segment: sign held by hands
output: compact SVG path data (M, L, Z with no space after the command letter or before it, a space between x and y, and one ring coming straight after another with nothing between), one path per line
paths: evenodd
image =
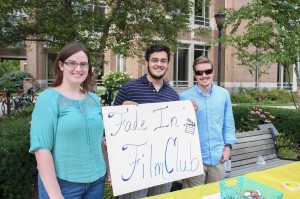
M142 189L186 178L203 174L203 167L196 118L194 109L190 101L178 101L174 102L169 102L134 105L112 106L102 108L106 137L106 141L110 166L111 177L114 195L116 196Z

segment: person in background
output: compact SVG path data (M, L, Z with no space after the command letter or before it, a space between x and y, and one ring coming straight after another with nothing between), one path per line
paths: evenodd
M54 73L54 82L51 88L44 91L40 94L35 106L32 116L30 139L30 147L29 152L34 153L36 158L38 170L38 187L40 199L53 198L57 199L68 198L82 198L89 199L102 198L103 196L107 168L106 161L107 155L102 142L104 128L102 119L100 102L98 96L90 91L92 78L92 68L89 53L83 44L76 42L71 42L64 47L58 55L53 65Z
M145 57L145 63L147 67L147 73L141 77L137 79L124 84L119 91L114 101L114 105L135 105L147 103L154 103L163 102L178 101L179 97L178 93L168 84L163 79L167 71L170 60L170 51L169 47L162 45L152 45L146 50ZM149 196L152 196L169 192L172 185L172 183L168 183L160 185L140 190L130 193L119 196L119 199L130 199L141 198Z
M213 64L207 57L201 56L194 61L193 66L194 76L197 82L193 87L181 93L180 94L180 100L195 100L199 108L196 114L202 156L204 173L203 175L193 177L185 179L182 182L183 188L188 188L199 185L219 181L225 178L224 162L230 159L230 150L237 141L235 137L235 127L234 120L229 92L225 89L219 86L213 85Z

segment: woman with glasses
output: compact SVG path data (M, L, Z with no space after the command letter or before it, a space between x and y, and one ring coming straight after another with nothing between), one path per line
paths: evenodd
M66 45L59 53L53 65L54 73L54 82L51 88L44 91L40 94L35 106L32 116L30 139L31 145L29 151L35 154L38 168L38 179L39 195L40 199L53 198L57 199L66 198L78 198L94 199L103 197L107 165L106 167L107 154L102 144L103 132L103 123L101 115L101 108L98 96L90 91L92 78L92 70L89 53L85 46L77 42L73 42Z
M180 100L195 100L199 108L196 113L202 158L204 171L203 175L188 178L183 180L182 188L188 188L202 184L210 183L222 180L225 178L224 162L230 159L230 150L233 144L237 142L235 135L235 127L234 120L229 92L225 89L219 86L213 84L213 65L210 59L201 55L194 61L193 66L194 76L197 82L193 87L181 93L180 94Z

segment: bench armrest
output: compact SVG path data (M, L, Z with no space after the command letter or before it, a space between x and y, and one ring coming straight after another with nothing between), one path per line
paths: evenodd
M300 161L300 148L296 146L288 145L276 145L276 154L278 158L288 160ZM283 149L285 148L289 149L293 149L288 151L293 151L292 152L294 157L284 157L280 154L280 150ZM286 152L288 153L290 152Z

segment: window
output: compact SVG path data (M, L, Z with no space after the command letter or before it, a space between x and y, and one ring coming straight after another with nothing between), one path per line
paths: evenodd
M209 19L210 13L209 4L205 1L207 0L195 0L194 8L195 12L195 19L194 23L198 25L205 26L210 26L210 17Z
M300 79L300 61L298 61L298 65L297 68L298 72L297 77L299 81ZM298 60L299 60L299 59L298 58Z
M19 12L16 13L8 16L8 23L13 24L11 25L15 25L24 24L27 20L27 16L19 13Z
M53 73L52 66L58 54L56 53L49 52L47 58L48 56L47 62L48 72L47 76L48 80L53 79Z
M106 7L104 4L98 4L100 5L93 4L89 4L88 10L91 12L101 13L105 13Z
M174 54L174 66L173 81L174 79L173 85L176 87L188 87L190 81L196 81L192 78L194 77L189 77L189 73L192 68L192 64L195 59L200 56L206 56L208 57L209 48L211 47L207 46L193 44L180 44L180 45L177 49L177 50ZM193 52L190 50L194 48Z
M174 65L174 86L179 87L183 87L188 86L188 76L189 58L189 45L187 44L181 44L180 48L179 46L178 48L174 55L174 60L175 58Z
M293 83L292 84L293 80L293 66L291 66L287 68L285 68L279 64L278 65L277 83L277 87L281 87L285 88L289 90Z
M124 59L121 55L117 55L116 60L117 58L116 63L116 71L125 72L126 72L126 59Z
M194 60L200 56L204 56L208 57L209 46L195 45L194 48Z

